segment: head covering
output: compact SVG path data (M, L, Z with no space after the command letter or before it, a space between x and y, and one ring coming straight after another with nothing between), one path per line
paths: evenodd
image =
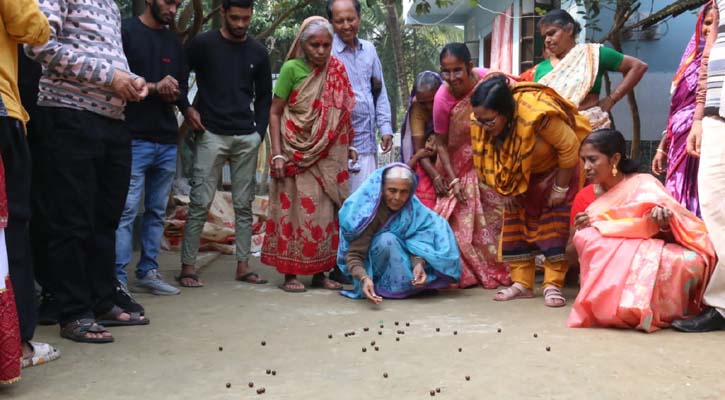
M294 40L286 56L285 61L296 58L304 58L305 56L301 41L302 34L305 30L312 22L317 21L321 21L329 23L326 19L320 16L312 16L305 19L301 25L298 34Z

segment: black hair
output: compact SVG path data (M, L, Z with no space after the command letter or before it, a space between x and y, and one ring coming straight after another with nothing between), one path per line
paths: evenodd
M439 57L439 62L442 62L443 58L448 55L452 56L461 61L467 64L471 61L471 55L470 51L467 46L463 43L457 42L453 42L445 45L442 50Z
M222 3L222 8L226 11L230 9L232 7L249 8L253 8L254 2L254 0L223 0Z
M328 20L332 20L332 9L333 5L336 0L327 0L327 6L326 8ZM355 9L358 16L359 18L361 15L361 5L359 0L350 0L353 4Z
M472 107L477 107L481 106L494 111L506 117L508 121L512 121L515 113L515 103L512 92L508 85L507 78L502 74L497 74L483 81L474 91L471 97L470 102Z
M581 24L574 19L567 11L560 9L555 9L550 11L540 19L537 25L537 29L541 29L542 26L548 25L552 25L560 27L565 29L572 25L573 29L573 36L577 36L582 30Z
M616 166L619 171L626 174L638 172L639 168L639 164L635 161L628 158L626 154L626 144L624 136L618 131L614 129L600 129L590 133L588 137L582 142L582 146L586 144L592 145L596 150L610 158L618 153L622 156Z

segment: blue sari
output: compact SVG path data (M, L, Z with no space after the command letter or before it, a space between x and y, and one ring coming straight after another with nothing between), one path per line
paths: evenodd
M385 298L404 298L428 289L446 288L460 279L461 269L460 257L455 237L447 221L421 203L415 195L411 195L407 203L398 211L393 213L381 229L373 236L365 263L366 274L373 279L376 292ZM344 274L350 277L345 259L347 255L350 243L360 236L376 216L377 210L382 201L383 173L392 166L399 166L409 169L405 164L395 163L376 170L344 203L339 212L340 234L340 242L337 258L338 265ZM413 275L413 266L410 258L414 255L425 258L426 283L424 287L416 287L412 285ZM353 291L341 291L341 294L350 298L364 298L361 283L355 279ZM411 193L415 192L418 180L415 178Z

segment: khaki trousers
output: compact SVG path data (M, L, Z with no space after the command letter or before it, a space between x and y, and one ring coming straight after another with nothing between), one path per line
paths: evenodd
M255 193L257 159L261 138L257 133L233 136L219 135L206 131L196 137L192 176L190 181L191 189L188 216L185 226L181 252L181 260L183 264L195 265L202 231L209 209L214 197L223 164L228 160L231 168L232 196L235 220L236 257L238 261L248 261L251 246L252 212L252 203Z

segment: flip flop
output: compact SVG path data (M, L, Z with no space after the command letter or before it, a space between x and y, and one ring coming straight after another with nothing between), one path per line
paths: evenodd
M41 365L57 359L60 357L60 352L58 349L47 343L28 341L29 345L33 348L33 355L28 358L23 358L21 367L24 368Z
M80 343L110 343L114 341L114 337L89 338L84 335L87 333L95 333L100 334L108 332L104 326L97 324L95 320L91 319L80 319L61 326L60 333L61 337Z
M299 293L306 292L306 288L292 288L288 286L287 287L287 283L283 283L285 284L278 285L278 289L279 288L284 291L290 293Z
M261 278L260 275L254 272L250 272L236 278L234 279L241 282L244 282L254 284L265 284L269 282L265 279ZM256 277L256 280L252 280L248 279L251 277Z
M205 286L199 282L199 277L197 274L193 273L183 273L174 277L180 286L188 288L199 288ZM185 279L191 279L197 282L197 286L185 284L182 280Z
M108 312L96 318L97 323L107 327L124 326L129 326L148 325L151 321L147 318L143 318L139 313L126 311L119 307L114 305ZM130 316L129 320L121 320L117 318L123 313L128 313Z
M496 295L494 298L495 301L508 301L516 299L525 299L534 297L533 291L527 288L519 283L513 283L511 286L497 291Z
M342 284L333 280L328 278L323 278L325 279L321 279L317 280L313 279L311 284L310 285L311 287L316 288L322 288L328 290L339 290L343 289L343 288ZM332 282L332 286L328 287L325 283Z

